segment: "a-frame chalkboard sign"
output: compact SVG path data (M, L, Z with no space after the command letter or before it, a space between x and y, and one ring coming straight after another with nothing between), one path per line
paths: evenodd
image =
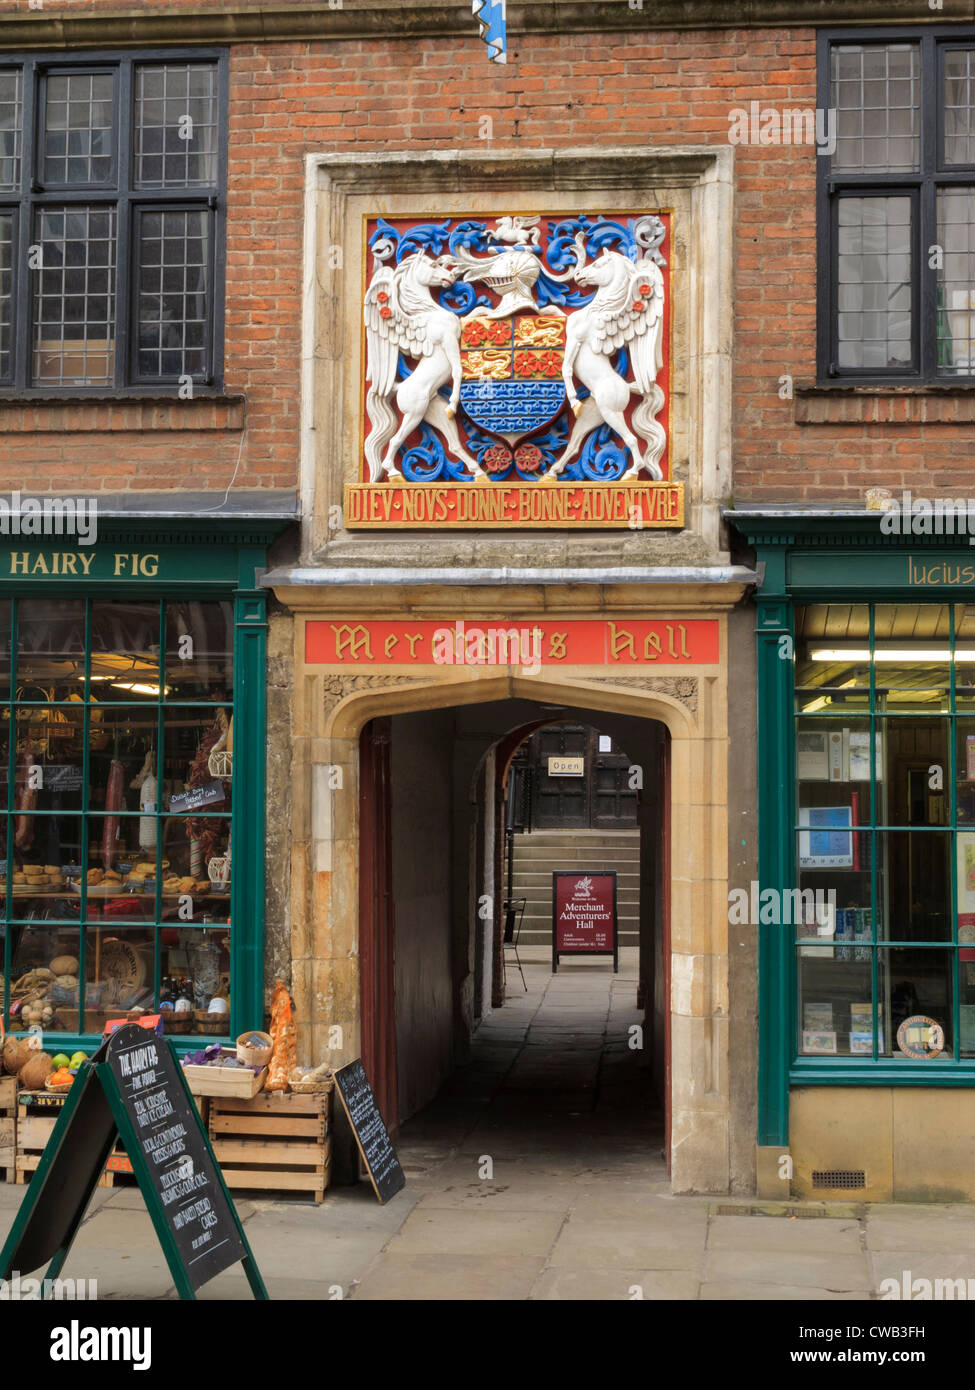
M8 1280L15 1271L27 1273L50 1261L45 1277L52 1280L59 1274L116 1139L121 1137L181 1299L192 1299L203 1284L240 1260L254 1296L265 1300L268 1296L171 1043L134 1023L118 1028L79 1071L0 1256L0 1279Z

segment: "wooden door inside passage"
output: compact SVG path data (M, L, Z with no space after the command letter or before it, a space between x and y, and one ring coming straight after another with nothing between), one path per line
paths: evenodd
M531 738L532 761L536 769L534 824L539 829L565 829L588 828L590 821L591 730L581 725L557 724L539 730ZM550 772L551 760L565 760L570 758L583 759L583 772L577 775L558 775Z
M362 1059L387 1130L393 1131L398 1125L398 1080L394 1015L394 932L390 798L390 722L388 718L370 720L360 734L360 780L359 937Z
M559 723L540 729L529 741L526 756L532 771L533 805L532 827L539 829L587 829L600 827L616 829L636 826L636 791L629 786L630 759L609 737L593 726ZM571 759L582 760L580 771L558 773L556 760L564 762Z

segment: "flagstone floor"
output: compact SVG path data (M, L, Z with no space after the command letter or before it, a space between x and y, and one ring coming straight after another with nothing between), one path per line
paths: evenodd
M435 1101L403 1127L397 1143L408 1186L383 1208L368 1185L332 1189L323 1205L257 1198L237 1200L250 1242L272 1298L401 1300L826 1299L876 1299L883 1279L975 1279L975 1206L855 1206L806 1202L761 1205L752 1199L673 1197L662 1158L663 1121L652 1100L643 1052L629 1048L629 1028L641 1020L635 1008L635 953L624 952L618 977L608 964L566 962L554 978L543 949L523 950L528 991L515 970L508 971L508 1002L479 1028L470 1064L455 1072ZM137 1188L98 1190L63 1272L64 1277L97 1279L99 1298L174 1298L173 1285ZM201 1291L201 1298L249 1298L247 1283L237 1270L225 1272ZM0 1237L6 1234L25 1189L0 1184Z

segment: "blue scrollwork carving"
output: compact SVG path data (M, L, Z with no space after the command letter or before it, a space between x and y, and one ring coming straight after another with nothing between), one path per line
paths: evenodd
M439 303L459 316L467 313L476 305L490 309L493 302L485 295L478 296L471 284L463 281L458 281L453 285L442 289L439 294Z
M398 455L403 475L409 482L430 482L446 479L463 482L472 480L463 463L449 459L439 437L426 422L420 424L421 443L408 448L401 448Z
M569 481L587 481L608 482L620 480L628 465L629 451L616 438L608 426L604 424L590 434L585 443L579 458L566 468L560 476Z
M450 252L455 252L460 248L465 248L471 251L488 251L491 246L491 240L484 221L465 220L458 223L450 235L448 244Z
M380 217L377 221L377 226L369 240L370 249L378 242L386 242L395 246L395 258L397 265L409 254L422 250L429 250L434 256L442 254L450 229L450 222L421 224L412 227L404 234Z

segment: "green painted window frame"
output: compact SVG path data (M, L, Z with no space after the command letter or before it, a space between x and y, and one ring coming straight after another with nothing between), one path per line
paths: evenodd
M933 713L879 711L877 705L875 610L889 601L886 597L870 601L854 600L856 606L868 608L869 691L868 696L869 741L871 773L868 802L869 818L861 821L858 833L870 835L872 940L858 944L871 952L872 1056L814 1057L798 1053L799 1019L798 949L809 942L796 936L793 940L790 989L792 1054L789 1067L793 1078L821 1067L830 1071L849 1063L855 1072L885 1066L910 1069L913 1074L923 1067L925 1076L950 1067L967 1069L975 1083L975 1057L960 1057L959 949L973 944L958 941L957 875L957 719L975 719L975 710L956 710L956 609L967 606L962 602L914 602L918 608L947 609L949 696L948 711ZM879 961L881 949L924 948L948 954L951 964L952 1056L923 1059L877 1055ZM951 938L935 942L880 938L877 912L879 872L878 837L900 831L912 833L950 836L949 899ZM950 767L947 786L948 823L938 827L901 826L880 821L877 814L876 739L881 720L936 720L948 726ZM796 838L800 831L798 797L793 798L791 822L793 887L798 886ZM819 721L863 720L865 712L821 711L812 716ZM793 697L793 721L796 732L806 715ZM962 832L971 833L971 824L963 823ZM793 787L797 792L799 784L793 774ZM793 610L809 605L796 603Z
M256 587L256 575L263 570L272 535L223 537L215 527L190 537L196 544L172 545L172 539L131 529L105 541L105 526L99 527L99 551L150 546L161 556L160 568L167 576L165 580L129 582L0 579L0 597L168 600L181 603L191 598L231 601L234 605L233 686L234 728L234 792L231 809L231 841L234 859L230 899L231 941L231 996L230 1029L225 1035L172 1037L178 1052L187 1052L264 1026L264 937L266 810L266 700L267 592ZM9 574L10 551L68 549L66 542L21 541L12 544L6 538L0 549L0 577ZM75 1045L91 1049L100 1035L59 1031L52 1035L61 1050L73 1050ZM9 990L10 956L4 951L4 998ZM200 542L211 552L201 557ZM10 906L3 906L4 922Z
M762 887L797 888L794 846L795 792L795 608L812 603L962 603L975 582L972 556L938 537L883 535L875 518L853 513L804 516L782 511L726 513L726 519L753 546L761 579L755 596L757 693L758 880ZM932 1059L797 1057L795 1043L795 944L791 932L758 924L758 1145L788 1146L790 1089L805 1086L975 1087L975 1058ZM920 572L931 565L954 580L936 584Z

